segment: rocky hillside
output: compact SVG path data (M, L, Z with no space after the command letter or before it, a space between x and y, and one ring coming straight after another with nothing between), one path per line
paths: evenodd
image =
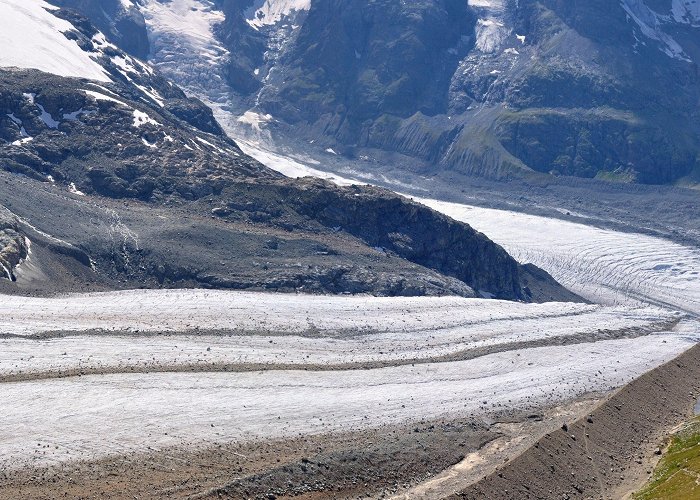
M115 46L76 12L33 7L29 17L18 2L14 20L39 22L42 30L58 27L58 43L40 48L52 58L33 51L24 68L0 68L0 179L0 192L4 207L0 229L0 260L4 277L17 281L10 290L39 291L96 287L153 286L205 286L225 288L392 295L457 294L465 296L482 295L514 300L577 299L545 274L528 266L520 266L500 247L469 227L389 192L362 186L342 188L320 181L286 179L248 157L222 132L210 109L162 77L160 73ZM69 76L51 74L53 61L58 57L73 57Z
M536 173L654 184L694 184L700 179L700 146L699 111L700 13L696 3L686 0L594 0L583 2L552 0L368 0L263 0L179 0L163 4L154 0L130 2L129 16L142 17L150 32L151 60L188 89L215 102L234 114L233 125L267 126L281 137L335 150L351 157L385 158L424 171L450 170L495 178ZM89 0L56 0L90 13ZM173 64L174 52L187 54L187 64Z
M407 3L390 0L361 1L312 1L308 13L277 59L263 66L260 90L255 93L256 108L301 131L307 140L322 140L352 156L378 150L395 151L442 168L489 176L509 175L520 170L646 183L672 183L698 174L700 87L697 65L700 60L700 17L693 2L640 0L572 2L553 0L482 0L474 1L426 0Z

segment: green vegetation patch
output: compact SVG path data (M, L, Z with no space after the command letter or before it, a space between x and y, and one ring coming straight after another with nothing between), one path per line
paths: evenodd
M700 499L700 417L687 424L672 437L670 445L658 465L650 482L639 492L633 496L637 500L672 499Z

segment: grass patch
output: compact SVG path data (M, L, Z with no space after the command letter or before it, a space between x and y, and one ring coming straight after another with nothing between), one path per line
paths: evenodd
M679 499L700 499L700 418L696 418L685 425L682 429L672 436L670 446L659 463L649 483L640 491L633 496L634 500Z

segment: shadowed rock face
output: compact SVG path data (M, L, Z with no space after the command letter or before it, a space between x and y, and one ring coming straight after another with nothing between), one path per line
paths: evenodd
M241 211L273 224L314 230L318 224L333 231L347 233L382 252L402 258L461 281L473 289L507 300L543 301L555 297L547 289L555 280L533 266L521 266L500 247L470 227L387 190L366 186L339 187L322 180L306 178L298 181L280 180L239 184L234 187L236 198L246 200L244 205L238 201L230 202L219 214L225 217ZM558 294L559 298L578 300L573 294L566 296Z
M451 170L494 178L517 176L561 175L650 184L693 183L700 177L700 120L700 82L697 67L700 57L700 15L692 4L650 0L572 2L557 0L424 0L409 2L394 0L311 0L308 10L294 11L277 23L252 26L249 22L253 0L221 0L209 6L223 11L226 20L214 29L215 35L231 54L222 70L234 109L271 114L277 133L353 156L401 153L407 167L427 171ZM90 1L61 0L101 23ZM128 13L139 16L137 4Z
M375 120L384 114L406 118L418 112L428 115L443 113L447 110L447 92L451 76L458 64L460 51L463 55L467 48L466 39L473 29L474 19L465 3L447 0L431 1L397 2L392 0L352 1L331 0L313 3L293 45L283 58L283 64L288 68L283 77L273 83L261 94L268 110L285 119L313 121L324 115L337 115L338 122L333 133L348 140L356 141L363 132L362 125L365 120Z
M700 138L697 122L700 89L696 64L700 48L697 28L676 23L661 24L659 41L644 35L646 28L631 22L621 2L563 2L553 1L492 2L490 7L459 8L451 2L416 2L407 7L400 2L378 1L362 10L351 2L313 2L305 22L280 61L275 80L260 93L262 110L291 123L310 123L309 137L322 133L347 146L349 154L366 147L397 151L444 167L491 176L498 175L504 164L511 173L524 168L546 173L653 183L670 183L697 172ZM670 53L676 39L680 53ZM668 11L657 5L660 15Z
M499 177L531 172L653 184L691 181L698 176L700 82L696 64L700 61L700 22L691 13L679 14L671 10L672 3L644 0L573 2L554 0L495 0L487 2L374 0L369 2L339 1L311 2L310 10L281 25L253 30L242 18L249 1L224 2L227 21L219 33L238 56L231 61L237 75L230 83L234 91L262 111L283 122L280 128L293 137L322 141L352 156L377 150L397 152L426 162L426 170L455 169L465 173ZM272 39L279 56L264 59ZM238 85L249 66L247 83ZM281 26L299 24L295 32Z
M399 295L454 294L472 297L478 290L506 300L578 300L549 277L534 279L528 268L519 266L504 250L473 229L390 192L375 188L357 186L344 188L315 179L292 180L284 178L244 155L228 137L204 131L208 122L206 108L177 94L160 104L148 104L124 84L117 82L96 87L85 81L62 78L33 71L0 72L0 117L0 157L4 170L23 174L44 186L18 195L8 181L0 186L5 202L14 214L41 228L14 222L4 231L2 256L12 278L12 270L26 254L25 236L35 242L40 261L42 248L58 258L69 257L74 266L96 269L95 280L119 280L152 286L194 284L223 288ZM139 200L149 203L133 213L100 198ZM75 193L84 193L93 201L86 203L56 196L56 188L67 193L69 184ZM196 224L185 222L191 216Z

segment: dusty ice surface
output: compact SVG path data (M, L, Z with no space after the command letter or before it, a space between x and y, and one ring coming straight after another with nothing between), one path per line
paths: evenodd
M289 436L301 433L353 429L441 416L480 415L496 410L528 408L565 401L591 391L604 391L618 386L680 353L694 343L694 324L685 320L675 332L656 332L659 322L677 318L677 314L657 308L552 303L537 305L479 299L330 297L194 290L143 290L42 299L0 297L3 338L0 343L0 375L84 368L113 369L114 374L0 383L0 400L5 401L0 437L0 466L10 469L172 446L202 446L216 442ZM244 363L317 365L313 370L272 369L265 371L227 373L176 371L192 364ZM500 346L504 350L465 361L431 362L431 358L486 346ZM634 329L640 338L595 341L601 330ZM349 370L336 366L317 371L320 365L339 365L383 360L393 367ZM576 343L524 349L517 342L564 339L578 335ZM129 367L169 364L173 372L129 374ZM400 359L425 358L425 364L400 364ZM72 331L67 337L45 336L56 329Z
M417 197L411 198L455 219L467 223L501 245L521 263L532 263L544 269L566 286L590 300L607 304L654 304L664 308L683 311L695 316L700 315L700 249L681 245L665 239L632 232L620 232L552 218ZM244 151L269 167L287 176L296 178L307 176L321 177L342 185L363 184L362 181L323 172L306 162L277 153L258 143L243 140Z
M95 329L110 331L135 330L157 332L178 332L192 330L234 330L249 333L302 333L312 329L329 333L341 331L394 331L445 328L467 324L484 324L495 320L558 317L606 310L599 306L569 303L529 304L494 300L445 297L382 298L366 296L321 296L203 290L135 290L119 292L69 295L55 298L12 298L4 295L0 301L0 334L29 335L52 331L77 331Z
M177 445L200 446L217 441L265 438L362 427L442 416L482 415L496 409L513 409L569 401L586 393L612 389L674 357L695 343L700 331L696 318L700 311L699 250L638 234L620 233L554 219L420 199L425 204L472 225L503 246L522 262L534 262L576 291L604 305L510 303L483 299L332 297L203 291L136 291L36 299L0 298L0 376L85 368L102 369L119 373L0 384L0 398L7 402L0 454L7 468ZM268 364L267 371L238 373L190 373L182 370L210 364ZM316 174L315 168L267 152L262 160L292 176ZM500 351L460 362L438 358L487 347ZM635 338L600 340L607 330L633 330ZM131 368L167 365L173 372L129 374ZM346 365L380 361L390 367L347 371ZM659 324L675 318L683 319L672 331L658 332ZM533 341L567 344L532 348L518 343ZM321 371L289 370L289 366L310 367ZM332 178L339 183L353 183L352 179ZM68 337L56 337L55 331L70 332ZM424 364L401 363L416 358Z
M408 366L371 370L325 372L279 371L248 373L180 373L124 374L0 384L0 398L5 403L0 434L0 467L8 469L25 465L35 466L146 449L180 445L199 446L207 443L286 436L302 433L352 429L438 416L479 415L489 411L506 408L527 408L572 398L589 391L615 388L686 349L691 341L673 334L572 346L535 348L494 354L468 361Z
M0 398L8 402L5 419L9 426L0 437L0 453L7 468L177 445L201 446L211 442L276 437L299 433L338 430L442 416L474 415L476 419L492 409L512 409L568 401L589 392L613 389L684 351L696 342L700 328L696 320L700 302L698 250L641 234L620 233L554 219L427 200L419 200L484 232L523 262L534 262L576 291L604 305L559 304L521 304L480 299L333 297L204 291L135 291L62 297L51 299L0 299L0 376L87 368L126 373L0 384ZM268 371L239 373L189 373L181 370L209 364L266 364ZM293 177L317 172L303 163L268 153L271 165ZM436 358L487 347L500 351L460 362ZM601 341L601 331L632 329L636 337ZM167 365L178 372L129 374L129 368ZM344 365L380 361L390 367L347 371ZM671 332L658 332L659 323L684 318ZM568 344L532 348L517 343L548 341ZM326 371L289 370L289 366L322 368ZM428 362L412 366L401 361L416 358ZM56 337L55 331L70 332L68 337Z
M580 342L606 338L604 333L635 330L637 336L659 330L659 324L677 319L677 314L654 307L634 308L564 303L526 304L480 299L447 298L406 298L328 297L197 290L140 290L136 291L69 296L55 299L13 299L3 296L0 303L0 359L0 376L83 369L124 370L128 367L209 365L213 364L336 365L373 362L395 363L407 360L426 360L482 349L508 350L525 347L524 342Z

